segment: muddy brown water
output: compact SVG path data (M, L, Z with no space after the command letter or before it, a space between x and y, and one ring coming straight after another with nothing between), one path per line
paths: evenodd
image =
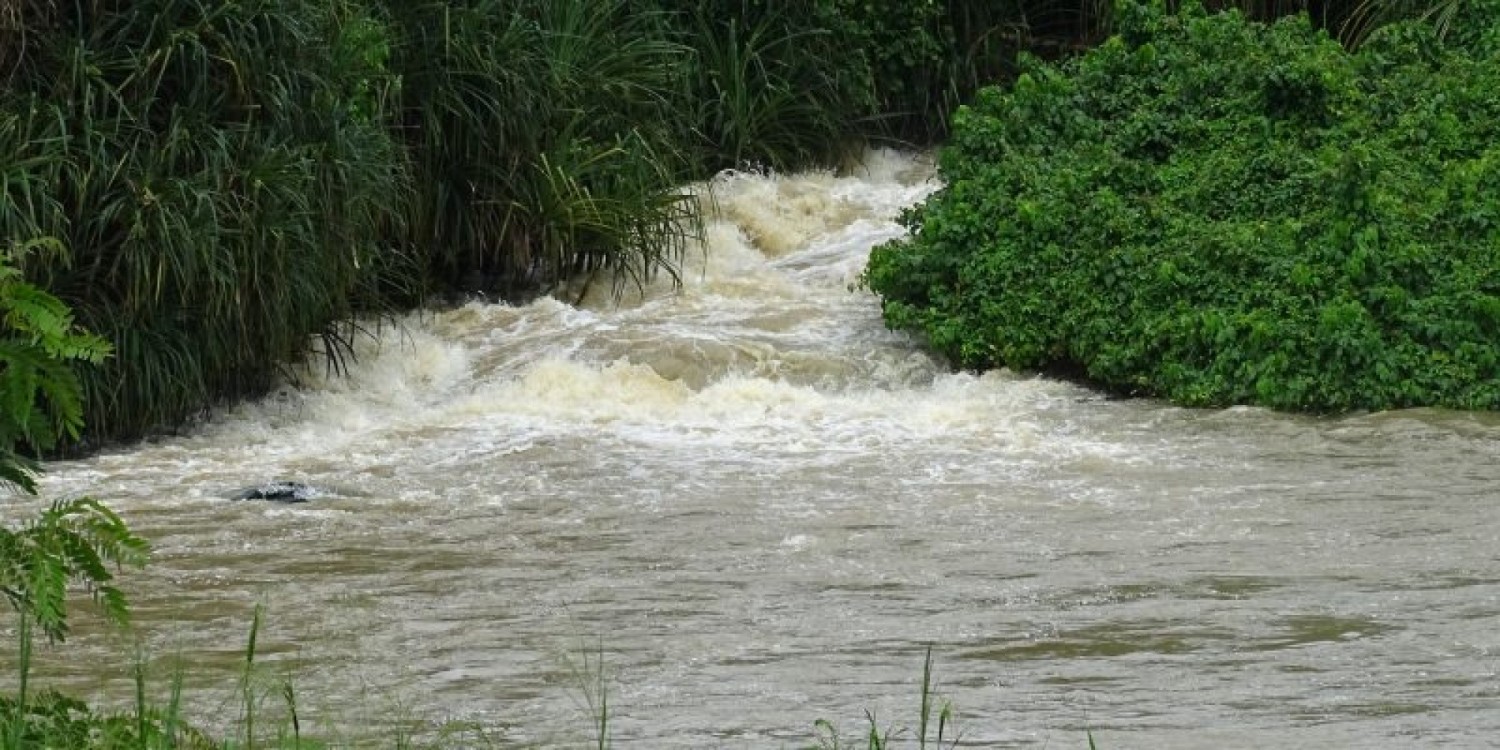
M821 717L854 735L870 709L884 728L914 725L924 649L932 645L939 692L953 703L966 747L1086 747L1090 729L1101 747L1489 747L1500 741L1500 417L1419 410L1319 420L1252 409L1186 410L1148 401L1109 400L1076 385L1005 373L955 374L880 323L876 298L852 288L870 247L901 232L890 219L933 187L920 160L882 152L858 175L724 176L715 183L720 207L704 257L691 259L683 287L569 306L546 298L523 307L478 304L412 317L366 349L349 378L321 379L220 413L184 434L49 468L49 495L94 494L115 506L157 549L149 568L122 577L138 617L133 635L114 633L80 610L76 638L43 656L41 680L102 701L126 701L136 643L157 675L183 664L189 707L209 724L233 718L235 669L256 602L267 606L260 642L263 685L291 675L308 725L352 744L381 743L401 719L477 721L498 746L585 746L590 726L584 695L601 650L616 747L798 747ZM331 492L302 506L225 500L235 489L269 478L301 479ZM18 520L31 504L12 501L5 514Z

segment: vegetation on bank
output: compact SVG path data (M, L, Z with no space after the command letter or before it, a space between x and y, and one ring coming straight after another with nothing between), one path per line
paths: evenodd
M984 3L708 2L688 11L665 0L472 0L468 2L155 0L77 4L24 0L0 4L0 482L34 493L36 455L78 438L88 415L99 439L134 435L184 418L218 399L257 391L316 334L337 363L354 314L412 304L435 288L519 289L578 274L604 274L621 284L669 272L693 233L694 210L675 185L713 169L749 163L786 168L833 161L848 136L935 137L968 87L1005 69L1003 30L1031 36L1020 9ZM1445 42L1419 24L1374 28L1348 12L1336 27L1359 51L1351 55L1299 18L1264 27L1237 16L1129 8L1115 40L1065 66L1033 62L1012 89L988 91L959 118L942 166L950 186L908 218L917 236L879 250L868 272L893 324L918 329L961 363L1077 371L1120 391L1163 394L1190 404L1245 402L1318 410L1434 404L1495 409L1500 392L1494 343L1500 331L1500 192L1500 6L1489 0L1458 15ZM144 563L148 546L99 501L58 500L19 528L0 528L0 592L17 616L18 691L0 699L0 743L7 747L305 747L291 685L280 690L286 711L269 729L255 720L264 696L250 685L257 625L247 646L240 736L215 742L183 722L177 689L165 707L149 702L140 672L134 711L112 714L30 684L34 641L65 641L70 589L83 588L111 621L129 620L115 570ZM1055 7L1057 26L1089 41L1109 15L1091 7ZM932 720L941 746L951 714L933 710L928 661L917 741L925 746ZM817 724L822 747L846 747L827 723ZM601 699L597 742L608 745L607 709ZM868 748L891 743L871 718Z
M1500 5L1488 0L1451 7L1444 37L1431 22L1401 22L1364 33L1352 53L1300 16L1259 24L1236 12L1210 14L1193 5L1175 14L1144 5L1122 8L1115 38L1062 65L1031 61L1013 85L985 90L955 116L953 138L939 159L945 187L904 219L914 235L875 250L864 278L882 298L888 324L916 331L963 368L1007 367L1077 376L1118 393L1158 396L1193 407L1244 404L1316 412L1431 406L1471 409L1500 409L1500 85Z
M698 209L678 187L725 167L797 168L834 164L854 138L933 139L962 95L1003 69L1006 53L1061 24L1024 24L1019 9L970 0L937 3L741 0L682 3L665 0L172 0L75 3L15 0L0 3L0 243L17 246L45 236L56 252L15 259L25 278L52 293L115 347L114 358L81 374L90 440L123 439L176 425L215 402L262 392L284 364L321 350L337 368L347 351L353 317L408 308L434 293L462 290L516 295L584 274L622 285L668 273L694 237Z
M68 3L51 0L0 1L0 243L19 246L45 236L56 250L16 261L25 278L55 295L115 348L113 359L81 373L90 442L129 438L179 424L214 403L262 392L285 364L320 350L335 369L349 351L353 317L409 308L433 294L467 290L519 296L583 274L619 286L670 273L697 233L697 207L678 187L722 169L751 165L780 170L836 165L860 139L929 143L947 136L952 110L982 84L1012 77L1018 49L1057 58L1103 38L1115 12L1109 3L858 0L400 0L155 0ZM1317 5L1319 19L1348 38L1360 38L1399 1ZM1275 15L1303 5L1237 0L1254 14Z

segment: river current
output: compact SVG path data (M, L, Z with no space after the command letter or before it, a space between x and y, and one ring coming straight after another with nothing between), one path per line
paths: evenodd
M818 718L857 735L869 709L881 727L915 727L924 652L931 647L937 693L952 703L964 746L1086 748L1089 731L1101 748L1490 747L1500 735L1500 416L1419 410L1316 420L1254 409L1186 410L1147 400L1112 400L1077 385L1027 375L954 373L907 336L883 329L877 299L856 285L871 246L902 234L893 217L936 187L923 160L881 151L850 175L721 175L705 250L688 258L680 291L663 282L618 300L598 289L578 307L546 298L521 306L474 303L385 325L343 378L310 367L299 386L215 414L186 432L48 468L47 494L101 497L155 545L152 564L120 576L137 615L131 635L112 631L80 605L74 639L44 652L38 679L92 699L127 701L136 644L161 684L178 664L196 717L233 716L236 668L257 602L266 606L258 650L265 685L290 675L307 730L359 743L390 737L386 721L467 719L485 727L493 746L583 746L591 740L587 695L603 676L616 748L782 748L808 745ZM227 500L235 490L270 479L297 479L328 492L299 506ZM5 506L12 521L34 506L17 500Z

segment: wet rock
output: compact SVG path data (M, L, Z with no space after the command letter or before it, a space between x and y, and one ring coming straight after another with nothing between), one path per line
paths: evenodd
M264 484L243 489L230 497L234 500L263 500L287 503L296 503L307 502L324 494L316 488L299 482L287 481L273 481Z

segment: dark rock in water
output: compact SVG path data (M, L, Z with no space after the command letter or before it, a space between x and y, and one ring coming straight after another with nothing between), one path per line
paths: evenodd
M257 486L244 489L232 496L232 500L264 500L288 503L301 503L321 496L325 494L313 487L298 482L286 481L275 481Z

